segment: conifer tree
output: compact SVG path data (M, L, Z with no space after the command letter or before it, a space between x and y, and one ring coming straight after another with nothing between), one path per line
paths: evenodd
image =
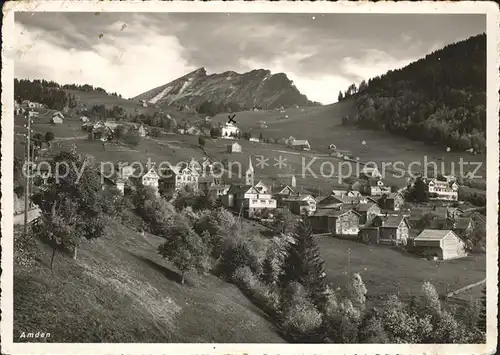
M296 231L293 235L286 249L286 255L283 267L283 273L280 280L283 287L293 282L298 282L306 288L311 298L317 307L321 310L324 306L327 287L325 275L324 261L321 259L318 245L316 239L312 234L312 230L310 222L306 216L303 216L296 227Z
M262 271L262 279L265 283L269 285L273 285L275 283L276 279L276 274L274 268L274 256L271 247L269 247L266 253L265 259L263 260Z

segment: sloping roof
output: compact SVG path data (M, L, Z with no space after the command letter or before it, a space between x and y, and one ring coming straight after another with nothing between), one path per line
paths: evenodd
M472 222L470 218L457 218L454 220L454 224L453 229L456 230L465 230L470 224Z
M229 189L228 193L238 194L239 193L245 193L253 187L252 185L238 184L232 184L230 188Z
M377 206L378 208L378 205L374 203L361 203L356 206L357 211L364 212L368 211L368 210L374 206Z
M326 206L335 204L336 205L341 204L344 202L337 197L332 195L331 195L327 197L322 199L318 202L319 205Z
M352 212L358 215L360 214L355 211L350 209L348 210L342 210L324 209L317 209L313 216L318 217L338 217L349 212Z
M272 189L272 192L277 194L281 193L284 189L290 189L293 193L294 191L294 189L288 185L286 184L281 184L276 186L275 185Z
M387 199L395 199L398 195L402 197L403 197L401 193L397 192L390 192L392 193L388 194Z
M309 142L306 140L294 140L292 143L293 146L300 146L305 145L309 146Z
M447 236L450 232L454 234L451 230L443 230L429 229L425 229L414 239L417 240L440 240Z
M405 217L401 215L397 215L399 216L391 216L381 217L381 219L383 223L382 227L389 228L398 228L401 223L402 220L406 218Z

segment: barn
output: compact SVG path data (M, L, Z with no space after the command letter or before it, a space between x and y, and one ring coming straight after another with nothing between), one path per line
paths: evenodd
M451 230L442 230L424 229L413 241L413 246L417 253L429 253L441 260L448 260L467 256L466 246L463 240L462 240Z

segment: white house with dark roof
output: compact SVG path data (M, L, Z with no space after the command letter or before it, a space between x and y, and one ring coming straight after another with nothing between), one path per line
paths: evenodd
M454 181L442 181L435 179L428 181L428 190L431 200L439 200L458 201L458 195L459 185Z
M291 143L291 148L296 150L309 151L311 148L309 142L306 140L293 140Z

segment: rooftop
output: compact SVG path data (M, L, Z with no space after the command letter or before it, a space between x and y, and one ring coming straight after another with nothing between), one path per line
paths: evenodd
M454 233L450 230L445 230L429 229L425 229L414 239L417 240L440 240L442 239L450 233Z

